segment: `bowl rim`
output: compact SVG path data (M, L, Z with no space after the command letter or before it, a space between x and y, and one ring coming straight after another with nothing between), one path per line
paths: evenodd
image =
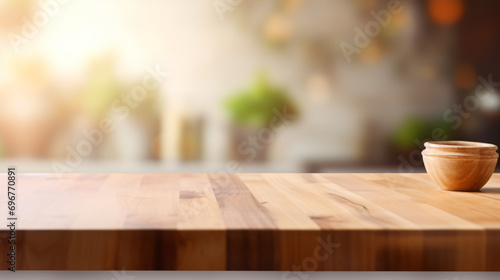
M428 141L424 143L424 146L430 148L443 148L462 149L466 150L467 149L491 149L496 151L498 148L496 145L488 143L471 141L451 140L447 141Z

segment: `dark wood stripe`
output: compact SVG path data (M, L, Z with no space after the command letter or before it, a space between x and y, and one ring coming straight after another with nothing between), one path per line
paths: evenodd
M249 228L253 229L272 228L277 228L271 217L256 199L240 178L234 174L210 174L209 177L217 201L219 205L222 216L228 229L240 229Z

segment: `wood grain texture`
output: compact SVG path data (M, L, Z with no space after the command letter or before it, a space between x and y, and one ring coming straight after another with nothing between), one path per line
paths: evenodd
M19 174L17 184L17 269L24 270L279 270L287 271L334 270L449 270L500 271L500 174L495 174L482 190L476 193L450 192L438 189L427 174L67 174L60 178L51 174ZM0 250L7 253L6 227L0 231ZM0 203L5 206L6 196L1 196ZM1 260L1 268L6 269L6 262ZM6 221L6 210L0 215ZM0 180L7 181L2 173ZM286 274L290 278L298 275Z
M494 171L498 160L497 146L492 144L487 143L464 141L429 141L424 144L425 148L422 152L422 156L426 171L436 184L445 190L462 191L478 191L487 183Z

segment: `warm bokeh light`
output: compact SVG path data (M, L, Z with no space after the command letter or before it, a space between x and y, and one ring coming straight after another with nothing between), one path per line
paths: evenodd
M293 27L291 26L291 22L287 15L283 13L277 13L269 17L264 25L264 29L263 31L265 36L270 42L277 43L284 43L289 40L290 40L293 35Z
M438 24L445 25L450 25L455 23L459 21L462 17L465 11L464 4L463 0L429 0L428 7L430 16L432 20Z
M362 61L365 63L370 64L374 64L378 62L382 57L383 53L382 54L383 50L380 45L376 42L372 42L369 46L368 45L361 55L362 57Z

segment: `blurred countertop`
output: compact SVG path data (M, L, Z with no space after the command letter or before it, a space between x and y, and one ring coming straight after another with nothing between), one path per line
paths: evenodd
M323 164L319 166L310 163L294 162L289 161L279 162L250 162L250 163L230 161L208 162L209 161L193 162L153 161L100 160L83 160L80 164L73 168L68 167L66 171L62 172L53 166L56 165L63 166L65 160L57 159L0 159L0 173L6 171L8 167L16 167L17 171L21 173L305 173L398 173L398 166L375 166L343 163L333 164ZM414 172L419 173L426 172L424 168L415 168Z
M65 173L254 173L264 172L267 173L301 172L304 168L299 164L287 162L275 163L243 163L231 161L219 162L173 162L151 161L127 161L85 160L74 168L68 168ZM59 159L50 160L16 159L0 159L0 165L1 169L6 171L8 167L16 167L17 171L21 173L60 173L61 171L53 167L57 163L64 164L64 161Z

